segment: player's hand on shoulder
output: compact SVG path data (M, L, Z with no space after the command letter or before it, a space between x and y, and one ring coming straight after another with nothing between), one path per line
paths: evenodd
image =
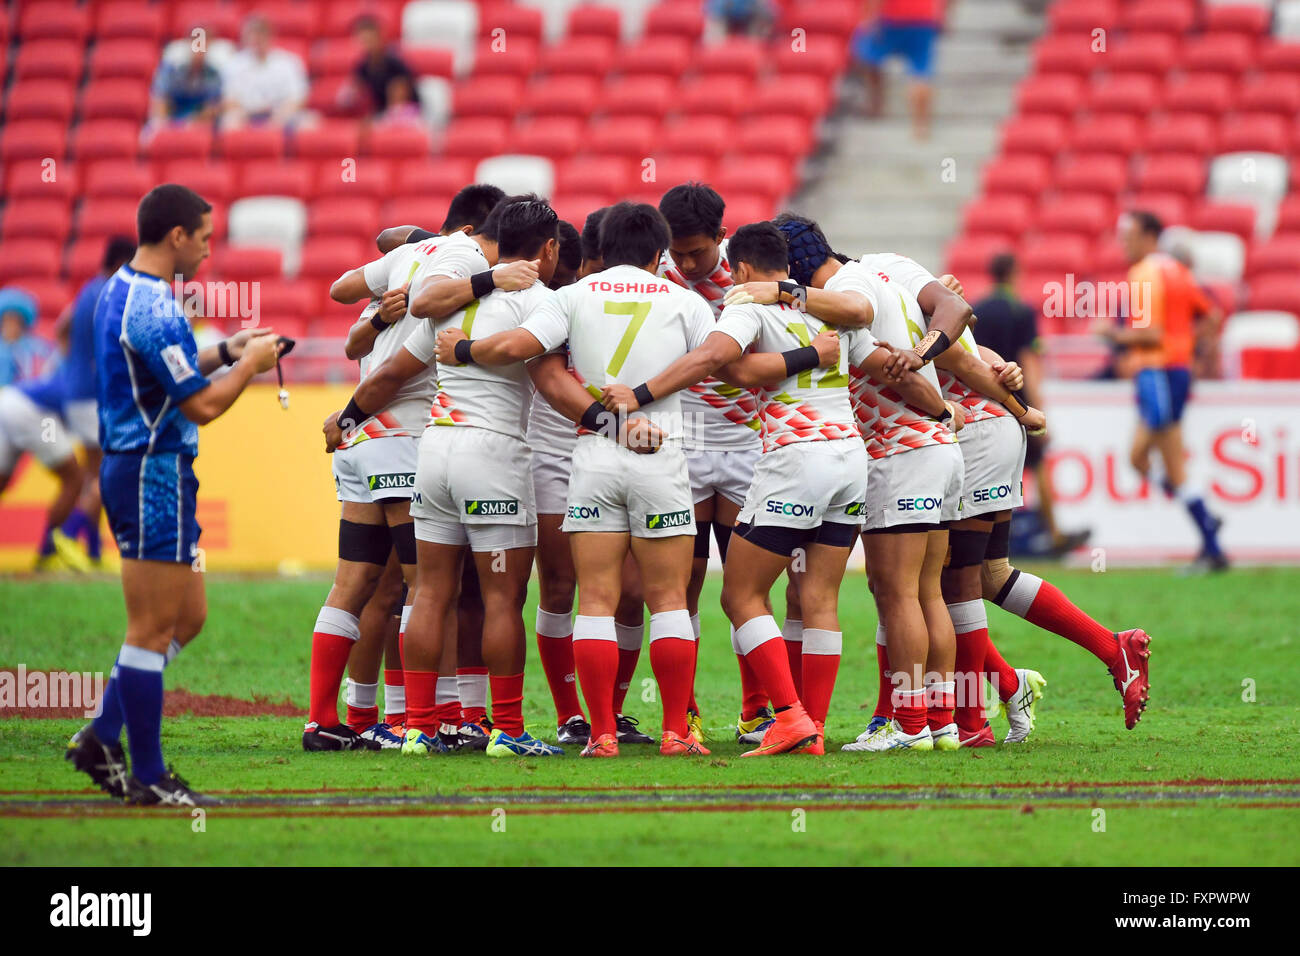
M601 402L608 411L619 413L627 413L639 409L640 405L632 389L625 385L617 384L603 386L601 392Z
M333 453L342 442L342 431L338 424L339 411L335 411L326 418L323 424L322 431L325 437L326 450L327 454Z
M814 337L811 343L813 347L817 349L819 357L819 368L824 369L835 367L839 362L841 344L838 332L832 328L825 328Z
M619 436L620 443L629 449L639 454L652 454L658 451L666 437L663 431L646 417L625 420L620 427Z
M960 431L966 423L965 407L954 401L946 401L945 403L951 414L951 418L949 421L950 430L955 433Z
M451 328L442 330L438 335L436 341L436 353L438 363L449 366L458 364L454 353L456 342L468 338L461 328Z
M516 291L529 288L539 279L539 260L518 260L498 267L494 270L493 277L496 288L508 291Z
M1045 434L1047 425L1044 413L1040 410L1030 405L1025 414L1019 420L1026 429L1027 433L1032 436L1037 436Z
M267 329L261 334L252 336L243 344L240 361L247 361L253 366L255 373L262 373L268 371L275 366L280 353L281 347L280 339Z
M994 363L991 368L998 377L998 382L1011 391L1019 391L1024 385L1023 371L1017 362Z
M961 282L952 274L945 274L939 278L940 283L946 288L959 296L964 296L964 288Z
M379 314L382 321L390 325L394 324L404 316L408 308L409 283L397 289L391 289L384 293L381 299Z

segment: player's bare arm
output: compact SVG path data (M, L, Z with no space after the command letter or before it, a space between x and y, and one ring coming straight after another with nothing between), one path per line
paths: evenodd
M410 309L413 316L441 320L460 310L474 300L496 289L515 291L527 288L537 281L539 265L537 260L518 260L467 278L431 275L422 282L411 298Z
M422 228L415 225L401 225L383 229L376 238L376 245L381 254L385 254L406 243L411 233L417 229Z
M1045 428L1045 418L1040 411L1024 404L1007 386L1002 383L993 368L979 356L957 344L934 359L936 366L950 372L969 387L1001 403L1028 429L1035 431Z
M772 304L780 302L796 306L801 299L804 304L802 309L828 324L843 328L869 327L874 319L874 313L870 301L860 293L849 291L832 291L811 286L800 286L789 280L785 282L771 281L757 281L734 286L724 300L729 305L751 302L759 304Z
M714 372L715 377L731 385L748 388L778 384L788 375L785 357L782 353L764 352L746 354L735 361L722 366ZM817 349L820 360L818 367L823 370L837 365L839 360L840 340L837 332L832 329L825 329L812 339L811 346Z
M887 370L890 375L897 375L904 368L915 370L947 351L973 321L973 311L963 298L941 280L935 280L926 284L917 296L917 301L928 320L928 331L914 350L901 352L891 358Z
M199 425L207 424L229 409L253 377L274 367L280 351L280 342L267 329L265 334L250 337L243 345L240 357L228 374L211 382L179 405L180 410L189 421Z
M376 337L388 327L402 318L407 310L409 283L400 288L388 290L382 297L379 312L372 316L359 318L350 329L345 344L345 353L348 359L356 361L372 351Z
M984 346L978 346L978 351L981 357L992 369L1002 384L1013 392L1020 391L1024 385L1024 377L1023 370L1019 364L1013 361L1008 362L997 352Z
M448 365L473 364L488 366L502 366L530 360L544 354L545 348L541 342L529 332L521 328L496 333L481 339L469 340L461 328L444 329L437 337L437 356L439 363ZM469 344L460 346L461 341Z
M575 423L582 423L592 404L592 396L569 372L563 356L556 354L547 354L530 363L528 369L534 386L554 409ZM618 441L637 453L650 453L658 449L665 436L659 428L647 420L621 421Z
M201 374L207 376L224 365L236 362L241 358L248 343L253 339L273 334L274 329L268 326L241 330L217 345L205 348L198 353L198 368ZM221 353L224 344L226 355Z

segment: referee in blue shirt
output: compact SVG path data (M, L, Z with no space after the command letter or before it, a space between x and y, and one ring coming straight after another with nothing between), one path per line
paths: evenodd
M198 352L189 323L172 293L172 282L190 280L209 253L212 206L187 187L167 183L144 196L137 211L138 247L132 259L109 279L99 297L94 317L99 427L103 458L99 476L104 507L122 558L122 580L127 616L127 634L104 694L101 714L70 740L66 757L103 789L134 804L194 806L205 800L164 765L160 740L164 665L201 630L207 613L203 577L192 564L201 531L195 517L197 484L192 465L197 452L198 427L227 411L254 376L275 366L280 346L269 328L244 330L214 347ZM130 748L130 775L119 740L124 726ZM224 364L233 366L227 375L212 380L206 377Z

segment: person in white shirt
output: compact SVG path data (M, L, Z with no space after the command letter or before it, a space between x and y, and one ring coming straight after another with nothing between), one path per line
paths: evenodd
M223 119L226 126L236 126L251 122L263 122L281 126L291 123L303 109L309 93L307 75L301 58L286 50L273 47L273 28L267 19L255 14L246 19L242 33L243 47L226 63L222 71Z

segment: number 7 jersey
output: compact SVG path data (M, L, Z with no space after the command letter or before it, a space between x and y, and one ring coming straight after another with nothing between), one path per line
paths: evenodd
M690 351L700 346L715 327L713 313L706 301L694 293L636 267L622 264L591 275L555 292L521 325L550 352L568 341L572 368L596 397L604 384L623 384L633 387L649 380ZM650 418L673 441L680 441L683 432L682 407L678 392L659 399L634 414Z

